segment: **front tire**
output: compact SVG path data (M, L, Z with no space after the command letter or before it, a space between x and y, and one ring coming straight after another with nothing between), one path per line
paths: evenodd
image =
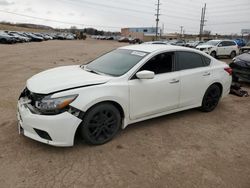
M210 55L215 58L216 58L216 52L214 51L212 51Z
M200 109L201 111L206 112L210 112L214 110L218 104L219 101L221 96L221 92L222 92L220 88L217 85L213 84L215 85L211 85L207 90L203 98L202 105Z
M86 114L81 125L81 134L85 141L89 144L96 145L100 145L105 143L109 141L116 135L119 130L121 126L121 116L119 111L116 107L109 103L102 103L91 108Z

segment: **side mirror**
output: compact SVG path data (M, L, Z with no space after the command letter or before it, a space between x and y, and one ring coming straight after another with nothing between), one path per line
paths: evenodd
M218 47L222 47L222 44L219 44Z
M140 79L153 79L155 75L156 74L152 71L144 70L136 73L136 77Z

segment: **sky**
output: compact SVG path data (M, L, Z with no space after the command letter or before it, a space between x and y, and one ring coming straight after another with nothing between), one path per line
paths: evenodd
M157 0L85 0L0 0L0 21L4 21L22 23L30 23L46 25L58 28L67 28L74 26L81 28L93 27L99 29L114 31L120 31L120 28L129 27L155 27L155 17ZM164 0L160 0L160 17L159 26L164 28L164 33L180 32L182 26L185 33L193 34L197 34L199 30L201 14L201 10L206 2L206 21L204 29L210 31L214 34L228 34L241 33L241 29L250 29L250 0Z

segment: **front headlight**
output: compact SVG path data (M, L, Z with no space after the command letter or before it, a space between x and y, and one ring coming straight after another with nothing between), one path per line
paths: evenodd
M208 47L207 50L211 50L212 48L213 47Z
M51 112L58 113L64 109L64 108L68 107L70 103L71 103L76 99L78 95L72 95L61 97L55 98L51 98L51 94L50 96L47 96L40 100L35 102L35 107L42 112L49 113Z

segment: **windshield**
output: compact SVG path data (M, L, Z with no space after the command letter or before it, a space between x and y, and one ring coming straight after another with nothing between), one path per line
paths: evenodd
M114 76L120 76L126 73L127 72L141 60L147 55L147 53L138 51L121 49L117 49L117 50L112 51L94 60L88 64L85 68L89 70L90 71L101 73Z
M220 41L215 40L211 40L203 44L207 45L211 45L216 46Z

